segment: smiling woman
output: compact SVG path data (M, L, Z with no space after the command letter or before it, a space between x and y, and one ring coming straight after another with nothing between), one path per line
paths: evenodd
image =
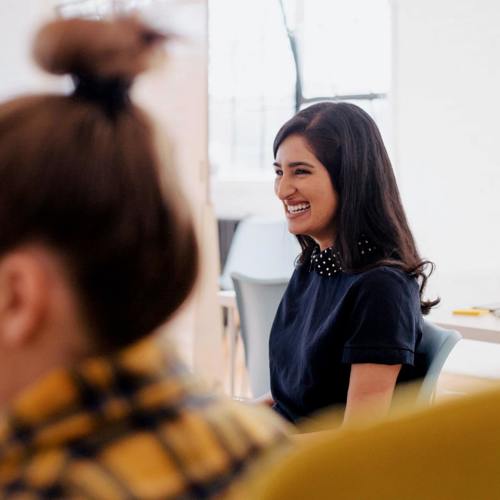
M334 222L338 204L338 196L329 178L327 170L314 155L306 140L301 135L291 135L284 140L277 153L275 165L276 169L275 190L277 196L283 202L289 230L294 235L308 235L316 241L322 250L332 245L334 240L335 228Z
M378 129L368 114L355 105L344 103L321 103L302 110L280 129L274 143L275 192L283 204L289 231L297 236L302 248L299 261L276 315L270 338L271 388L276 410L293 422L334 404L345 404L345 419L358 418L368 411L383 414L388 410L396 382L420 378L423 374L419 352L422 335L422 316L438 301L424 301L422 295L428 275L424 270L429 263L419 256L404 213L392 168Z

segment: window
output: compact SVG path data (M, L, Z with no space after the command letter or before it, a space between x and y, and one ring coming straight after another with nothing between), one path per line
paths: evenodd
M387 96L390 86L390 8L388 0L281 0L209 0L209 150L212 173L217 180L271 179L272 175L272 142L278 129L294 112L297 105L304 107L311 102L333 98L354 102L371 114L378 123L387 142L390 122ZM294 42L297 47L295 62L291 46ZM296 62L299 73L298 89L296 85ZM287 27L291 36L287 37Z
M279 3L274 0L209 0L209 143L211 170L219 178L260 178L267 173L271 174L271 152L272 140L278 128L290 115L293 109L293 87L294 75L293 64Z
M313 101L334 96L339 100L346 100L354 103L363 108L375 119L385 139L386 145L390 147L390 111L387 98L391 84L391 22L389 0L331 0L324 2L315 1L302 1L300 17L301 21L296 30L297 34L302 77L303 95L306 101L303 105L307 105L308 100Z

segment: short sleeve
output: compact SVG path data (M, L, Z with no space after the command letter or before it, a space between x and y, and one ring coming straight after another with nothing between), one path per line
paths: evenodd
M342 355L342 362L348 364L360 363L399 364L414 365L414 355L419 333L420 302L417 281L399 270L383 267L366 272L350 291L352 304L347 323L347 336Z

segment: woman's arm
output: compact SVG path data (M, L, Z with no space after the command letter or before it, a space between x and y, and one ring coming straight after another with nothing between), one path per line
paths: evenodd
M344 423L369 417L383 417L388 413L398 375L402 364L394 365L364 363L362 364L353 364L351 368L346 406L344 416Z

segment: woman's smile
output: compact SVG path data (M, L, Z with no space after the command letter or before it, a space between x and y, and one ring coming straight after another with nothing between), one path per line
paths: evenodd
M289 218L296 218L310 213L311 206L308 202L304 202L294 203L285 201L284 204L286 208L286 216Z

